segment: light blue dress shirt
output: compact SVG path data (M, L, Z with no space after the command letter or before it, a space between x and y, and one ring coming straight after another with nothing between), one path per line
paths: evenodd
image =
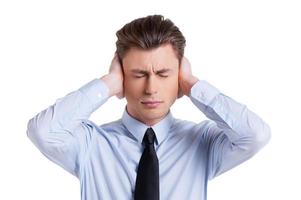
M128 114L125 108L121 119L102 125L98 125L88 119L90 115L108 100L109 87L100 79L94 79L87 83L79 89L68 94L64 97L57 99L55 103L39 113L28 121L27 134L30 139L45 156L77 177L81 183L81 200L133 200L137 168L143 151L142 140L148 126L133 118ZM207 182L211 179L249 159L265 145L270 140L270 128L263 120L244 105L223 94L216 88L204 80L199 80L191 89L189 97L195 106L210 119L197 123L174 118L169 110L167 116L152 127L156 134L155 148L159 161L160 189L160 200L206 200Z

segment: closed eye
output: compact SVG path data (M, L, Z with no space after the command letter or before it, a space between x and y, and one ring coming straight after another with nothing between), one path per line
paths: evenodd
M142 78L148 75L144 74L140 74L142 75L134 75L135 78ZM166 74L158 74L158 76L166 78L167 77L169 76Z
M149 76L149 73L147 71L138 69L135 69L131 70L131 71L133 75L133 77L138 78L140 78L144 77ZM161 77L167 78L168 77L171 70L169 69L162 69L158 71L157 70L156 75L157 75Z
M140 78L144 77L148 75L147 72L141 71L136 71L138 72L133 72L134 77L136 78Z
M158 71L157 70L157 74L161 77L168 77L169 76L169 72L171 72L171 70L167 68L163 69L162 69Z
M135 78L141 78L147 75L142 74L144 75L134 75Z
M166 74L159 74L161 73L157 74L161 77L168 77L168 75Z

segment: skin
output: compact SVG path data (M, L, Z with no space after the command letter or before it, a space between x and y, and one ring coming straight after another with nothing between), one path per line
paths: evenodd
M176 99L181 97L184 95L189 96L191 88L199 79L192 75L191 66L187 58L184 56L180 64L173 47L169 44L164 44L155 49L147 50L143 50L135 48L131 48L126 54L123 59L123 71L116 54L113 57L108 75L107 74L100 78L106 83L109 88L109 97L116 95L120 99L125 97L127 101L127 111L132 117L150 126L152 126L164 118L175 101ZM147 101L159 101L160 103L154 108L146 105Z

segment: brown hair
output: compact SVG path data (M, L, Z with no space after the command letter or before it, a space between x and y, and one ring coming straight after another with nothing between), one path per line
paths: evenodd
M138 18L125 25L119 30L115 33L118 39L116 42L116 52L121 63L127 51L132 47L140 48L145 50L155 48L161 45L165 44L170 43L175 51L180 62L184 54L184 49L186 45L186 41L183 35L179 29L172 21L168 19L164 19L163 15L149 15L149 16Z

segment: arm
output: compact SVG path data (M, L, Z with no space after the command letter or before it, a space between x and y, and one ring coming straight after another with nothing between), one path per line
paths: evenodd
M247 106L236 101L220 92L219 90L204 80L193 82L185 81L188 89L183 93L189 96L192 102L212 121L205 126L204 130L201 130L203 135L202 138L204 143L208 145L208 175L210 179L234 167L253 156L256 153L265 145L266 145L270 138L270 127L256 114L247 108ZM184 60L182 63L186 68L190 68L189 62ZM186 75L186 80L193 80L193 78L189 78L189 75ZM184 77L181 82L184 82Z
M81 161L89 145L93 135L91 130L92 128L87 120L93 112L99 108L102 104L106 102L109 97L118 94L122 94L123 89L116 87L122 85L123 79L117 79L123 77L121 68L116 61L116 56L112 61L110 69L110 73L104 76L100 79L95 79L89 82L80 88L68 94L64 97L57 99L55 103L39 113L31 119L29 121L27 127L27 135L40 151L48 158L74 175L78 175L78 173ZM114 87L110 84L115 81ZM117 74L121 72L121 76Z

